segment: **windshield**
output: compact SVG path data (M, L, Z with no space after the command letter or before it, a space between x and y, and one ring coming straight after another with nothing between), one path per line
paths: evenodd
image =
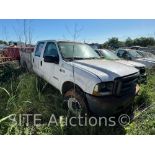
M139 54L136 50L130 50L128 51L132 57L137 58L142 58L143 56Z
M138 51L138 53L142 55L142 56L146 58L151 58L149 57L154 58L155 58L155 55L151 54L153 53L148 52Z
M149 52L147 52L147 56L153 58L155 58L155 55Z
M58 45L61 53L64 59L74 59L72 58L77 59L93 59L100 58L96 52L88 45L80 43L76 43L64 42L59 42Z
M101 50L101 54L105 59L116 60L121 59L119 57L115 55L112 51L108 50Z

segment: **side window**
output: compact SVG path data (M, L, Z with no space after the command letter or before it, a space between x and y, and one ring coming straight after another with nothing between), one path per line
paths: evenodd
M129 56L127 52L125 50L123 54L122 53L122 58L127 59L128 59Z
M120 50L117 52L117 56L121 58L122 58L125 51L124 50Z
M45 48L44 54L44 58L46 56L58 56L58 53L57 48L55 44L56 43L50 42L48 42Z
M35 52L35 56L41 57L40 56L44 46L44 42L39 42L36 48Z

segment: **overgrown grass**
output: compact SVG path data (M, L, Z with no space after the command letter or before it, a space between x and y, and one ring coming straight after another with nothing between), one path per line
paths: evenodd
M142 85L141 88L140 94L138 97L137 96L135 101L136 103L136 107L137 109L135 113L136 115L135 119L126 129L127 134L133 134L138 135L145 134L143 135L150 134L154 134L155 136L155 70L152 70L148 72L148 81L147 85Z
M1 70L0 78L2 79L0 82L1 83L0 88L0 134L51 134L112 134L154 134L155 121L154 117L155 113L155 107L152 106L155 99L155 73L151 73L148 80L148 84L141 87L141 91L139 96L135 100L136 110L137 108L136 115L138 116L130 125L125 128L118 125L114 127L97 126L93 127L88 125L89 126L75 126L77 127L65 126L63 123L63 119L57 124L48 125L51 114L55 114L57 121L59 116L70 117L71 115L63 106L63 101L62 97L58 91L54 88L33 74L29 73L24 73L19 69L15 70L9 67ZM30 123L28 126L24 123L19 126L19 118L20 114L41 114L41 125L34 126L33 122L33 118L30 118ZM143 112L147 105L151 107L144 112ZM6 71L7 77L5 74Z

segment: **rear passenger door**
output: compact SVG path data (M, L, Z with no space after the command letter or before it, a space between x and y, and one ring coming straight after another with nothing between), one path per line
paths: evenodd
M33 61L32 59L33 63L32 61L33 65L33 69L35 73L36 72L39 76L42 76L42 74L40 70L40 66L41 60L42 59L41 56L43 52L45 44L45 42L39 42L36 47L33 57Z

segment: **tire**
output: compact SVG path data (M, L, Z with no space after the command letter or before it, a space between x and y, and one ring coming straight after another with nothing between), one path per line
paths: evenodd
M78 115L83 115L88 114L87 102L86 101L84 93L80 90L78 89L74 90L73 88L69 90L64 94L64 102L65 106L72 114L77 116Z

